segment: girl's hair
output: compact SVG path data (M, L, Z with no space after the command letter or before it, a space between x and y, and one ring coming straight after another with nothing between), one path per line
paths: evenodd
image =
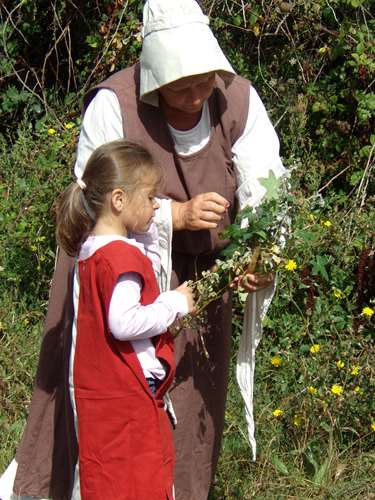
M87 163L82 179L69 185L67 189L61 194L56 203L56 238L59 245L71 256L77 255L82 244L94 227L98 218L102 212L107 193L111 192L117 188L121 188L131 196L138 187L144 183L145 174L154 173L156 182L161 181L161 169L153 161L151 154L138 144L123 140L117 140L105 144L97 148L92 154Z

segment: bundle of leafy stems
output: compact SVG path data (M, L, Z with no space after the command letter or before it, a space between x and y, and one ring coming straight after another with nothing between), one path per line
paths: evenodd
M221 253L214 266L209 271L203 271L199 279L189 281L189 286L193 289L196 300L196 309L194 313L187 316L181 320L171 329L176 336L184 328L196 328L200 333L205 322L205 313L208 305L218 299L229 289L243 293L241 282L246 283L246 275L256 273L265 274L275 272L282 261L280 246L280 240L285 239L288 213L288 207L292 199L288 193L287 178L276 178L271 170L267 178L259 179L260 184L264 187L266 191L261 203L255 208L248 206L243 209L237 214L234 224L227 226L221 235L222 238L228 240L228 244ZM240 285L233 286L235 278L240 278ZM201 336L203 347L206 352L202 336Z

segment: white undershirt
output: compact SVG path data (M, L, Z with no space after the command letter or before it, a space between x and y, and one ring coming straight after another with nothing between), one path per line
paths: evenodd
M208 102L205 100L203 107L201 117L196 126L189 130L180 131L174 128L171 125L167 124L173 138L175 149L178 154L182 156L187 156L195 153L199 151L208 143L210 136L210 118Z
M155 347L150 339L155 336L164 333L171 324L178 318L188 313L187 298L180 293L175 291L162 292L153 303L145 306L140 304L142 282L140 276L136 273L123 273L119 279L113 292L109 308L108 321L110 331L115 338L122 341L130 341L144 372L145 377L153 377L161 379L165 378L165 370L155 354ZM160 260L157 250L157 239L150 238L150 232L143 235L132 235L136 238L127 238L117 235L89 236L82 246L78 259L80 261L87 259L91 256L100 248L115 240L124 241L140 249L152 262L155 271L160 272ZM155 224L151 232L155 233Z

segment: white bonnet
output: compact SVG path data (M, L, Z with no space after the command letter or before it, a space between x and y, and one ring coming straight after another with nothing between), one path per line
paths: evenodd
M142 101L158 106L158 94L156 90L167 84L184 77L215 71L227 73L231 75L236 74L220 48L209 26L209 20L195 0L146 0L143 12L143 42L140 60L140 97Z

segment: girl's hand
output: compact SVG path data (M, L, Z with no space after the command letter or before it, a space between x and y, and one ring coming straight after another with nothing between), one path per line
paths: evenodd
M193 292L191 288L187 285L186 281L174 290L180 293L186 297L188 305L188 312L190 313L194 313L195 309L195 304Z
M174 230L181 230L186 229L195 231L196 230L216 228L219 221L223 219L223 216L230 206L229 202L222 196L215 192L210 192L197 195L188 201L183 203L174 201L172 203L172 210L173 226Z
M236 277L231 284L231 288L235 288L242 287L246 292L252 293L268 287L275 279L275 275L271 273L267 274L253 273L255 274L247 273L242 276Z

